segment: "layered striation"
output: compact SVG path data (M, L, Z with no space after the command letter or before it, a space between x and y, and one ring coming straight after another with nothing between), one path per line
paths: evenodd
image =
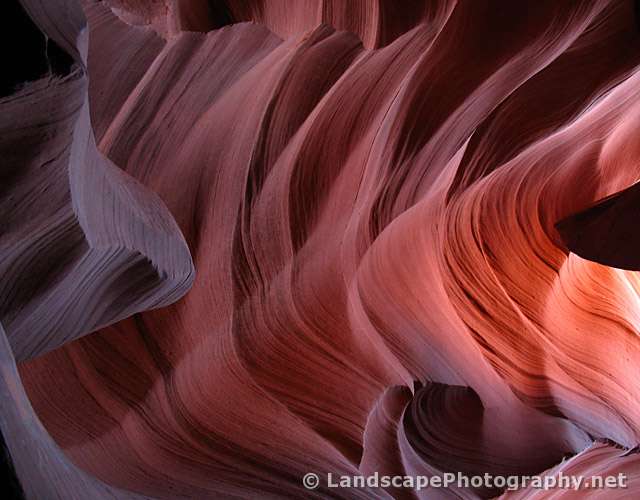
M636 4L625 1L527 2L499 1L266 1L20 0L27 16L67 60L0 99L0 176L0 428L25 496L38 498L106 498L491 498L551 498L568 492L454 487L437 490L303 488L303 474L468 475L628 475L627 490L575 492L576 498L627 498L640 489L637 449L640 438L640 265L635 227L640 177L640 35Z

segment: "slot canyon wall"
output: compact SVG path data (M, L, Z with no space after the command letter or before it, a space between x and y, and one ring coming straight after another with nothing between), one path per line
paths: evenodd
M19 0L3 6L7 50L0 102L0 425L5 479L17 497L42 499L373 498L631 498L640 493L640 183L640 3L621 0ZM568 491L453 486L441 489L304 487L301 478L310 471L322 475L440 475L448 472L497 475L626 474L627 489Z

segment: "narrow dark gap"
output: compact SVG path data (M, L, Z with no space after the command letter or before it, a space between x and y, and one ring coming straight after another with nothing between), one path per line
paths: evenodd
M4 0L0 9L0 33L1 41L4 52L3 62L4 68L0 75L0 98L12 94L26 82L37 80L49 74L62 75L68 74L73 63L73 59L52 40L46 37L32 20L22 6L19 0Z
M230 25L234 23L233 15L225 0L209 0L208 4L209 12L209 18L212 24L210 29L218 29L224 26Z
M0 432L0 483L3 487L4 493L3 497L9 500L24 500L25 496L19 481L16 475L14 467L3 437L2 432Z

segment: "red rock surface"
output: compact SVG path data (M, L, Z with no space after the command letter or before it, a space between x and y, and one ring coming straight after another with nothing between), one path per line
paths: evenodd
M549 1L234 0L211 2L200 0L20 0L40 36L69 60L34 80L0 98L0 148L3 160L0 188L0 427L19 483L28 498L469 498L496 496L503 491L481 488L435 490L303 489L304 473L379 474L628 474L629 489L565 493L600 498L631 498L640 493L640 465L634 450L640 438L640 240L636 231L640 170L640 33L636 4L623 0ZM525 490L504 493L507 498L551 498L559 492Z

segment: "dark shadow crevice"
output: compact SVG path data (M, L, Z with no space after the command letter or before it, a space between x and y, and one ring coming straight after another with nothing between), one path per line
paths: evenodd
M18 0L10 0L3 3L0 11L2 46L5 50L4 59L4 69L0 77L0 98L13 94L25 83L37 80L48 75L63 76L69 74L74 63L72 57L59 47L53 40L48 38L33 21Z

